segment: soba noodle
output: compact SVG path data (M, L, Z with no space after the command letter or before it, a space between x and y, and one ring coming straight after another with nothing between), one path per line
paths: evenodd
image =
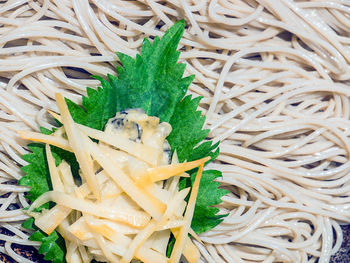
M9 0L0 2L0 189L1 193L0 226L11 232L12 236L0 235L0 240L6 241L0 251L20 262L29 262L14 251L13 244L24 244L38 247L39 243L26 240L30 233L20 227L20 223L28 217L21 209L29 205L24 197L27 188L15 184L23 174L19 168L27 163L20 156L28 152L25 141L18 138L16 130L38 130L40 126L51 128L53 124L46 110L57 111L53 95L58 92L76 102L80 102L86 86L97 87L99 82L90 78L91 74L105 75L109 73L114 74L117 61L115 50L135 57L145 37L162 36L167 28L180 18L186 18L187 28L180 44L182 61L187 62L186 75L195 74L195 79L188 92L196 96L203 96L200 107L206 117L206 128L210 129L210 138L221 143L221 155L210 167L223 171L223 177L219 180L231 193L223 198L219 213L229 213L222 224L201 236L203 244L196 243L200 249L203 262L329 262L330 256L341 247L342 233L339 223L350 223L350 80L350 3L342 0L246 0L171 0L167 1L147 0L132 1L108 0Z

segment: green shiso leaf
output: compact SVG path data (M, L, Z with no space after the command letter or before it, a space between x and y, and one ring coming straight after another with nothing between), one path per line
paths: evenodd
M74 120L79 123L93 128L101 130L104 126L108 119L114 116L116 112L129 108L142 108L148 115L159 117L161 121L169 121L173 114L176 105L181 101L194 77L193 75L188 77L182 78L185 68L185 64L177 63L180 53L177 49L178 44L184 31L184 21L182 20L175 24L166 32L162 38L156 37L152 43L147 39L144 40L141 51L141 55L137 55L135 59L121 53L117 53L122 66L117 68L118 76L108 75L108 80L95 76L96 79L100 80L102 86L95 90L91 88L87 88L87 97L83 97L82 106L78 105L67 99L67 103L71 114Z
M171 146L172 151L176 150L180 162L196 160L210 155L214 159L216 158L219 152L218 143L213 145L211 141L202 142L206 139L209 132L209 129L202 130L206 118L197 110L201 97L193 98L192 100L190 94L176 105L174 112L169 122L172 127L172 131L167 138L168 141Z
M39 249L39 253L45 255L43 259L52 261L54 263L59 263L66 262L65 257L65 253L66 251L64 243L64 239L54 230L49 236L37 228L34 224L34 218L30 218L22 224L22 227L35 231L29 238L29 240L34 241L38 241L42 243Z
M168 122L173 114L175 107L184 96L188 87L194 78L193 75L182 79L185 68L185 64L179 64L178 60L180 53L177 49L178 44L183 34L185 22L181 20L169 29L162 38L156 37L151 45L149 39L145 39L142 46L141 55L137 55L135 59L121 53L117 53L123 66L117 68L118 76L118 81L113 82L117 85L117 91L118 95L121 99L119 105L119 110L130 108L142 108L148 115L160 117L160 121L164 121Z
M216 170L205 170L203 172L199 187L193 218L191 224L192 229L198 234L205 232L213 228L219 224L223 221L223 217L227 216L227 214L222 215L218 215L219 209L213 206L222 202L220 198L228 193L227 190L219 188L220 184L221 183L213 181L217 178L222 176L221 172ZM196 176L196 172L193 172L190 177L189 181L183 180L180 182L179 189L181 190L185 188L193 185Z
M83 97L81 106L76 104L68 99L65 99L73 119L78 123L95 129L102 130L109 119L114 116L117 111L117 104L118 104L116 88L111 86L109 82L100 77L96 76L94 77L101 82L102 87L98 87L97 90L91 88L87 88L87 93L88 97Z
M22 156L23 159L28 162L28 165L22 167L22 170L25 174L25 176L21 178L18 182L19 185L27 186L31 187L30 191L27 193L26 198L33 202L36 199L42 194L50 190L51 184L50 178L47 178L48 169L46 161L46 157L44 152L45 148L43 144L36 143L32 143L27 146L31 152Z
M124 54L117 53L122 66L117 67L118 76L108 75L107 79L97 76L93 76L101 82L101 87L95 89L87 88L87 96L82 98L82 105L78 105L66 98L69 110L74 120L79 123L102 131L108 120L119 111L129 108L142 108L148 115L159 117L161 121L169 122L173 129L167 139L171 147L172 152L176 151L181 162L195 160L203 157L210 156L215 159L219 153L218 145L206 140L209 130L202 130L205 118L197 109L201 98L184 97L190 84L194 78L194 75L183 78L185 64L178 63L179 53L177 47L184 31L185 24L183 19L172 26L161 39L155 36L153 43L145 39L142 46L141 53L134 59ZM198 233L207 231L219 224L225 215L217 215L219 209L212 206L221 203L221 199L228 191L219 188L219 183L212 180L222 175L217 170L204 171L201 181L192 224L192 228ZM32 187L26 196L30 201L34 201L42 194L52 189L44 145L37 143L27 145L31 153L22 156L29 163L21 169L26 174L19 180L18 184ZM36 230L29 239L43 242L38 252L45 255L45 259L55 262L64 262L65 247L62 239L55 230L49 237L34 225L34 219L24 222L23 227ZM51 147L57 165L64 160L68 162L72 168L73 175L78 175L79 167L74 154L55 147ZM180 187L191 186L196 175L196 170L191 171L191 177L181 181ZM41 133L49 134L53 132L42 128ZM171 242L168 250L171 251Z

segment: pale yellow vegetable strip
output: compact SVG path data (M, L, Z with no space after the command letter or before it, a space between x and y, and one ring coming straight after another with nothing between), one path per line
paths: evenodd
M198 262L200 257L200 253L197 247L196 247L188 236L186 236L185 244L183 250L182 254L183 254L189 263L196 263ZM175 237L177 237L179 233L179 229L177 226L176 228L172 228L171 231Z
M39 216L35 217L35 224L43 231L48 235L61 223L63 219L67 217L71 211L71 209L63 206L57 205L52 209L43 213ZM61 180L58 169L56 167L54 158L53 158L50 146L46 143L45 147L48 165L52 184L54 190L60 192L64 192L65 188Z
M102 235L108 239L114 242L119 250L118 255L122 255L126 252L126 247L129 246L130 242L131 242L131 238L117 232L116 231L105 224L102 224L94 218L92 217L84 217L85 223L88 226L93 230L98 233Z
M191 227L189 230L189 234L197 241L202 244L203 244L203 243L199 237L194 231Z
M178 176L173 176L173 177L166 181L167 188L171 195L174 195L178 190L178 185L180 177ZM175 150L172 157L172 164L176 164L179 163L178 160L178 158L176 150Z
M56 206L52 208L48 211L35 218L35 225L38 227L47 234L49 235L53 230L55 230L58 225L69 215L72 210L73 209L60 205L56 205Z
M92 229L90 228L94 233L94 239L97 243L102 252L106 258L108 260L112 262L119 262L119 257L115 256L111 251L108 246L106 241L103 236L96 232ZM83 200L83 195L80 190L81 189L76 188L75 191L76 196L81 200ZM92 216L84 212L81 218L85 219L86 218L93 218ZM85 222L86 224L86 219Z
M136 228L125 224L112 221L107 219L95 218L94 217L93 222L96 225L104 225L108 227L112 231L108 234L112 236L114 232L120 234L126 235L135 234L140 230ZM106 237L111 239L110 236L106 236Z
M151 223L138 233L129 246L127 252L123 255L122 262L130 262L131 260L145 241L161 226L166 224L169 218L177 208L179 205L181 200L185 200L184 199L187 195L190 189L186 188L177 193L174 197L169 203L165 212L162 216L161 220L157 222L152 221Z
M150 218L148 214L144 212L131 209L125 209L121 210L108 207L104 207L99 203L95 203L85 200L81 200L72 196L67 194L54 191L50 191L43 194L33 202L28 211L31 212L35 208L40 206L48 202L48 201L52 201L59 205L61 205L83 212L100 217L106 218L120 222L132 225L136 227L143 227L148 222Z
M97 248L89 248L89 252L94 256L94 258L100 262L105 262L108 260L103 256L103 252L99 249L98 250L98 245Z
M58 168L59 174L65 188L65 192L69 194L70 192L71 194L76 186L76 185L72 174L70 165L64 160L62 160L62 161L57 168Z
M173 196L178 190L178 186L180 177L179 176L175 176L173 177L166 181L168 181L172 180L171 181L168 186L168 190Z
M93 237L91 232L89 232L89 228L84 217L80 217L80 218L70 225L67 230L73 234L75 236L82 241L89 240L87 239L92 239Z
M64 238L64 240L66 249L66 252L68 248L69 248L71 241L67 239ZM68 263L70 262L68 258L68 256L67 251L66 254L65 258L67 262Z
M66 246L68 249L68 244L71 242L75 244L77 244L78 248L81 247L85 246L86 247L91 247L98 248L98 246L94 240L90 240L87 242L80 242L80 240L76 238L68 231L69 225L67 218L62 221L62 223L58 226L57 230L65 240ZM82 260L83 263L92 261L91 260L91 256L90 258L87 254L88 260L86 260L85 255L85 253L82 253L79 249Z
M70 114L67 106L62 95L57 92L56 97L57 105L60 111L62 120L68 139L70 145L73 150L81 169L83 176L84 176L89 187L97 200L101 200L101 196L98 181L95 175L93 167L93 163L89 152L85 149L84 144L84 140L82 140L83 135L80 131L76 126Z
M116 184L120 186L127 195L133 200L143 209L147 212L154 218L157 220L161 219L162 215L166 209L166 205L149 193L142 188L138 186L132 181L130 177L123 172L114 161L107 156L103 154L97 145L89 139L89 147L94 159L98 162L101 166L113 180Z
M122 263L128 263L133 259L134 255L142 245L155 231L157 227L157 224L153 219L149 224L136 235L129 246L127 250L123 256L121 260Z
M188 177L188 175L184 173L184 172L192 169L210 160L210 157L206 157L201 159L189 162L183 163L171 164L169 165L150 168L148 168L146 172L137 177L136 181L139 185L150 184L150 183L168 179L173 176L178 175L182 177Z
M67 218L62 221L62 222L57 228L57 230L64 239L79 244L86 246L94 247L96 248L98 247L94 240L89 240L85 242L82 242L77 238L68 230L70 226L70 225Z
M77 125L82 132L88 136L113 146L126 152L133 156L134 156L148 163L153 166L156 166L157 164L159 153L160 155L159 149L155 148L123 138L123 137L113 135L113 133L108 133L85 126L77 124Z
M182 252L186 259L187 259L188 263L198 263L198 262L200 258L200 253L198 249L193 243L189 237L187 236L186 238L185 245Z
M57 120L62 123L62 120L60 115L50 110L48 110L48 112L51 116Z
M25 139L33 141L45 143L56 146L62 149L72 152L72 151L71 147L66 139L59 137L58 137L51 135L46 135L41 133L28 131L17 131L18 135L23 139Z
M190 188L186 188L176 193L172 199L170 201L167 207L167 209L163 216L163 220L165 220L161 223L166 223L166 219L167 220L174 214L175 214L179 207L184 201L185 198L188 194L190 190Z
M203 162L199 168L198 172L195 179L192 189L189 200L184 217L186 224L182 227L180 229L179 233L176 237L176 239L172 253L170 258L169 263L178 263L180 259L182 253L186 242L186 236L188 239L188 234L193 216L196 200L199 188L199 185L203 170L204 164Z
M157 228L158 231L162 230L171 229L171 230L174 229L181 227L184 225L185 225L185 221L181 219L175 220L176 219L172 219L170 220L166 223L167 224L162 225Z
M179 163L178 157L176 149L175 148L172 158L171 163L174 164Z
M135 257L142 261L144 263L166 263L168 262L168 258L166 256L159 253L151 249L148 249L144 248L141 246L138 250L135 255Z
M66 255L67 263L82 263L80 255L77 250L77 244L72 242L69 242L67 249Z
M174 211L174 215L179 218L183 217L187 204L188 203L184 200L180 200L179 202L179 206L178 204L176 211Z
M164 255L166 255L167 246L169 241L170 236L170 232L171 233L169 229L161 231L159 231L155 232L152 236L152 241L151 248L156 251Z
M64 239L65 240L66 252L65 258L67 262L68 263L72 263L73 261L72 256L72 252L71 254L72 248L71 250L72 245L71 241Z
M145 263L167 263L167 257L151 249L147 248L141 247L139 248L139 252L138 252L136 257ZM106 246L108 246L110 251L118 255L113 242L106 241ZM93 246L89 246L91 248L90 252L101 256L103 255L101 251L97 249L97 247L94 243ZM86 244L87 247L89 244Z
M68 231L69 226L70 226L68 221L66 217L57 228L58 231L65 240L68 240L72 242L78 242L78 239Z
M45 213L35 217L35 222L38 227L43 231L49 235L70 213L72 209L61 205L57 205ZM65 187L70 190L67 192L70 193L75 185L74 184L72 175L68 163L68 167L62 166L64 167L60 168L62 164L64 165L63 161L58 168L63 172L63 169L69 169L68 173L63 173L63 178L65 178L68 183ZM83 198L91 192L86 183L78 188ZM104 177L99 180L100 183L104 183L108 178ZM102 173L101 171L98 175ZM68 177L71 176L71 179ZM67 187L71 186L72 188Z
M98 249L98 245L96 241L93 239L88 240L81 242L77 239L78 240L77 243L78 243L89 248L94 249Z
M115 256L109 248L106 241L103 237L103 236L97 233L95 233L95 239L97 242L105 257L111 262L120 262L119 257Z
M80 253L82 260L84 263L87 262L91 262L92 258L91 255L88 254L85 247L86 246L78 245L78 249Z
M98 232L93 230L95 229L89 224L85 224L93 231L93 236L105 257L111 262L119 262L119 257L118 257L112 253L112 252L109 248L108 244L104 237ZM84 214L83 218L85 219L85 223L87 223L90 219L94 218L90 215ZM115 247L118 249L120 246Z
M84 198L91 193L91 191L87 184L85 183L78 187L79 190L82 194L83 198ZM106 177L108 176L104 175L104 171L103 170L96 174L96 176L100 185L106 182L108 178Z
M118 240L111 240L113 243L113 253L119 256L121 256L125 253L127 245L126 245L122 243L118 242ZM102 237L106 237L105 234L107 234L106 231L103 231L103 233L100 232L101 230L102 229L96 226L93 226L89 225L94 232L99 234ZM129 239L128 242L129 244L131 241L131 239ZM106 238L110 240L108 237Z
M56 166L54 158L53 158L50 146L47 144L45 144L45 148L48 165L53 190L61 192L65 192L65 189L60 177L59 172Z
M107 220L96 219L91 217L84 220L90 227L110 240L114 242L113 249L113 253L116 253L118 255L123 255L125 251L122 251L117 247L121 245L125 247L124 250L128 247L132 240L131 238L116 232L116 230L109 228L108 225L102 223ZM161 263L167 263L167 258L164 256L151 250L152 249L140 247L135 253L135 257L143 261L144 263L148 262L155 263L153 262ZM104 229L101 225L107 226L108 228Z

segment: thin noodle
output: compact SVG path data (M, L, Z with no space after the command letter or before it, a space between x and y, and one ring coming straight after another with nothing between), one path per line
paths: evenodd
M209 139L221 142L219 158L208 166L220 170L224 176L218 180L230 192L219 206L220 213L228 215L220 225L201 235L204 245L194 241L202 255L201 262L304 262L329 262L331 256L340 249L342 238L340 223L350 223L350 92L348 86L350 82L350 5L347 1L237 0L171 0L167 1L151 0L119 1L105 0L14 0L0 3L0 86L0 227L12 232L13 236L0 235L0 239L6 241L0 250L18 262L33 262L17 254L11 245L20 244L38 247L39 243L28 240L29 232L19 226L28 216L21 209L29 205L24 195L28 188L15 184L24 174L19 168L27 164L20 156L29 152L25 140L18 138L16 131L53 127L47 110L58 111L54 98L57 91L79 104L82 95L86 96L85 86L96 88L99 82L89 76L114 74L117 63L116 51L135 57L145 37L161 36L175 21L185 18L187 26L180 44L181 51L180 60L187 64L185 75L196 74L195 79L188 92L195 97L203 96L199 107L207 117L205 127L210 130ZM107 247L111 260L116 255Z

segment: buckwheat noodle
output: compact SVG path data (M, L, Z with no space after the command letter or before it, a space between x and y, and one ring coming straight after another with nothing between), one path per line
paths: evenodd
M25 141L18 138L16 130L38 130L40 126L50 128L53 124L46 110L57 111L53 95L58 92L76 102L80 102L86 86L97 87L99 82L90 78L91 74L103 75L114 74L118 59L114 52L119 51L135 57L145 37L163 36L166 29L178 20L184 18L187 25L180 47L182 52L179 58L187 64L185 75L196 74L195 79L188 92L194 96L203 96L200 107L206 117L206 128L210 129L209 138L221 142L221 155L210 167L223 171L223 177L219 180L230 192L219 206L221 214L229 214L219 226L201 236L203 244L196 243L200 249L203 262L317 262L322 263L329 262L330 256L339 250L342 240L341 224L350 222L350 68L350 2L340 0L256 0L171 0L167 1L149 0L132 1L110 0L9 0L0 2L0 204L0 226L10 234L0 234L0 240L4 241L0 251L19 262L33 262L14 252L17 244L39 247L39 243L28 240L29 232L20 226L28 217L21 209L29 205L24 197L27 188L15 184L23 174L20 169L26 163L20 156L28 152Z

